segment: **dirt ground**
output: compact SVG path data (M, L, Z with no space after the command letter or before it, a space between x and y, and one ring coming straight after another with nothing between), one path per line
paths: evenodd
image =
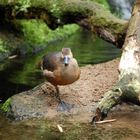
M119 59L117 59L103 63L92 65L88 65L84 67L81 67L81 72L80 79L74 83L70 85L65 86L61 86L59 87L62 98L64 98L68 97L70 101L70 98L74 98L78 100L80 104L85 105L89 104L90 102L94 102L98 101L101 96L113 86L116 82L118 78L118 71Z
M77 117L77 114L82 114L83 117L81 119L85 120L83 113L84 114L85 112L85 117L88 117L89 119L89 115L86 114L89 113L94 114L90 112L92 112L95 111L96 107L96 106L98 102L104 94L106 92L111 88L113 87L113 86L116 82L118 78L118 71L119 59L116 59L103 63L93 65L89 65L82 67L81 68L81 75L79 80L70 85L63 86L59 86L60 94L61 99L67 103L75 105L73 106L75 107L70 110L70 114L74 115L74 113ZM51 107L50 107L48 112L48 116L52 116L52 114L58 114L58 112L54 112L55 109L56 111L57 104L56 106L57 102L54 100L49 102L51 103Z

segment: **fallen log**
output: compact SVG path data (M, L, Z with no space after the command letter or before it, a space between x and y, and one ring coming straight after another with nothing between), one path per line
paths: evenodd
M140 25L140 4L139 0L136 0L134 8L132 14L132 16L130 20L128 29L124 44L122 50L122 54L119 66L119 79L115 86L112 89L105 93L104 97L102 99L98 104L95 115L93 118L92 123L95 121L103 120L107 115L111 108L122 102L130 102L137 105L140 105Z

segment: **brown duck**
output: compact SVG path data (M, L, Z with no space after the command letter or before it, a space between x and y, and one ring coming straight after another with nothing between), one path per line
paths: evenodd
M43 62L42 60L41 68L43 71L43 76L45 76L49 82L55 86L57 93L57 97L59 100L62 108L65 110L69 109L69 108L66 103L62 102L59 96L59 92L58 85L66 85L71 84L79 79L80 75L80 69L78 65L77 60L74 58L70 48L62 48L62 51L60 52L54 52L47 55L43 57Z

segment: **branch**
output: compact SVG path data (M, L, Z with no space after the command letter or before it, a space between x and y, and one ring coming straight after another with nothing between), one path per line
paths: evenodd
M56 28L57 26L69 23L76 23L85 28L86 28L99 36L107 41L112 43L116 45L118 47L122 47L122 46L126 32L127 26L127 21L126 21L119 19L113 15L102 6L101 5L89 0L85 1L81 0L70 0L72 1L66 0L62 0L58 2L58 1L49 0L43 1L45 0L36 1L38 0L30 1L29 2L27 6L21 5L23 4L19 1L21 0L11 1L8 0L4 1L0 1L0 12L3 13L3 17L7 19L13 19L18 18L16 19L25 18L29 19L32 18L37 18L42 19L52 28ZM25 9L22 7L27 7L27 11L21 10L19 9ZM16 8L19 10L15 10L15 6L17 6L20 8Z

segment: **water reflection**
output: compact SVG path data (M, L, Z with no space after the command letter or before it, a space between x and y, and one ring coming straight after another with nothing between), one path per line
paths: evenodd
M81 32L78 32L69 38L67 40L54 43L49 45L49 47L41 54L45 53L43 54L50 52L50 51L54 51L54 48L59 51L63 47L69 47L71 48L75 58L77 59L80 66L82 66L86 64L94 64L107 61L112 59L118 57L120 50L116 48L116 47L109 43L104 41L101 39L97 37L91 33L87 31L83 30L79 31Z

